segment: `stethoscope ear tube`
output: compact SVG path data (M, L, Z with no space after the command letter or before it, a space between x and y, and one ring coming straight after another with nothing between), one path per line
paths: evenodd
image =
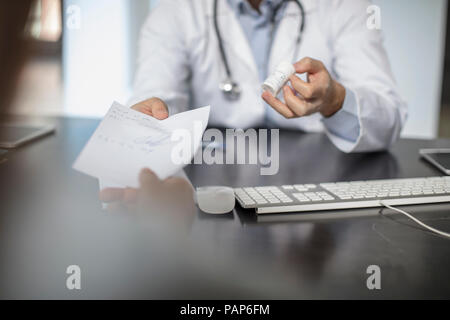
M224 67L225 67L226 74L229 79L231 79L231 71L229 66L227 57L224 49L223 42L220 30L218 24L218 0L214 0L214 8L213 19L215 31L219 46L220 52Z
M226 75L226 79L220 83L219 88L223 93L226 99L231 100L238 100L240 96L241 90L240 86L233 80L227 57L225 51L222 38L218 24L218 0L214 0L214 10L213 17L214 27L219 46L221 58L225 69Z
M218 0L214 0L213 11L213 22L216 35L218 42L221 57L225 70L226 74L226 78L219 86L219 88L223 93L228 100L236 100L240 98L241 89L237 82L234 81L232 75L228 60L225 51L221 34L220 29L218 25ZM302 35L305 25L305 13L304 8L300 0L282 0L274 9L272 21L273 23L278 11L285 2L291 1L295 1L300 9L301 17L301 21L299 29L299 33L296 42L294 53L294 59L296 59L298 52L301 40Z

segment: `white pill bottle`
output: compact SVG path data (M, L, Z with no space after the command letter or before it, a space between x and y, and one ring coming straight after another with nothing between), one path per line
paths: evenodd
M282 88L288 81L290 76L295 75L295 69L292 63L286 61L282 61L277 67L273 73L266 79L262 85L263 91L267 91L271 93L275 98Z

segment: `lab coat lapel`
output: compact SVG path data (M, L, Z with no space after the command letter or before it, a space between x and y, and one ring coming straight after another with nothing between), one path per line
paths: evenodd
M219 1L218 18L218 24L223 39L224 49L227 55L231 69L233 69L233 57L237 57L246 64L252 73L257 74L258 71L255 60L248 41L242 28L235 14L232 10L227 1ZM213 8L211 5L211 11Z

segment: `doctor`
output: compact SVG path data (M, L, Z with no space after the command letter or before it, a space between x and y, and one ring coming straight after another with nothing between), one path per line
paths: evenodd
M211 105L210 125L231 128L244 128L260 126L297 129L309 132L325 132L333 143L344 152L360 152L386 149L396 141L406 119L407 106L398 93L379 30L371 30L367 26L369 0L360 0L160 0L159 4L150 14L142 30L134 94L130 102L131 107L160 119L184 110L188 106ZM261 93L261 84L283 59L295 62L296 75L292 76L277 98L267 92Z

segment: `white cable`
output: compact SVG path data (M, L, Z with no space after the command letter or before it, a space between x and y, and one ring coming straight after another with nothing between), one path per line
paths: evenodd
M408 213L404 211L394 207L387 204L382 201L380 201L380 204L390 209L402 214L406 216L415 222L419 225L428 230L432 232L447 238L450 238L450 233L447 233L436 229L422 222Z

